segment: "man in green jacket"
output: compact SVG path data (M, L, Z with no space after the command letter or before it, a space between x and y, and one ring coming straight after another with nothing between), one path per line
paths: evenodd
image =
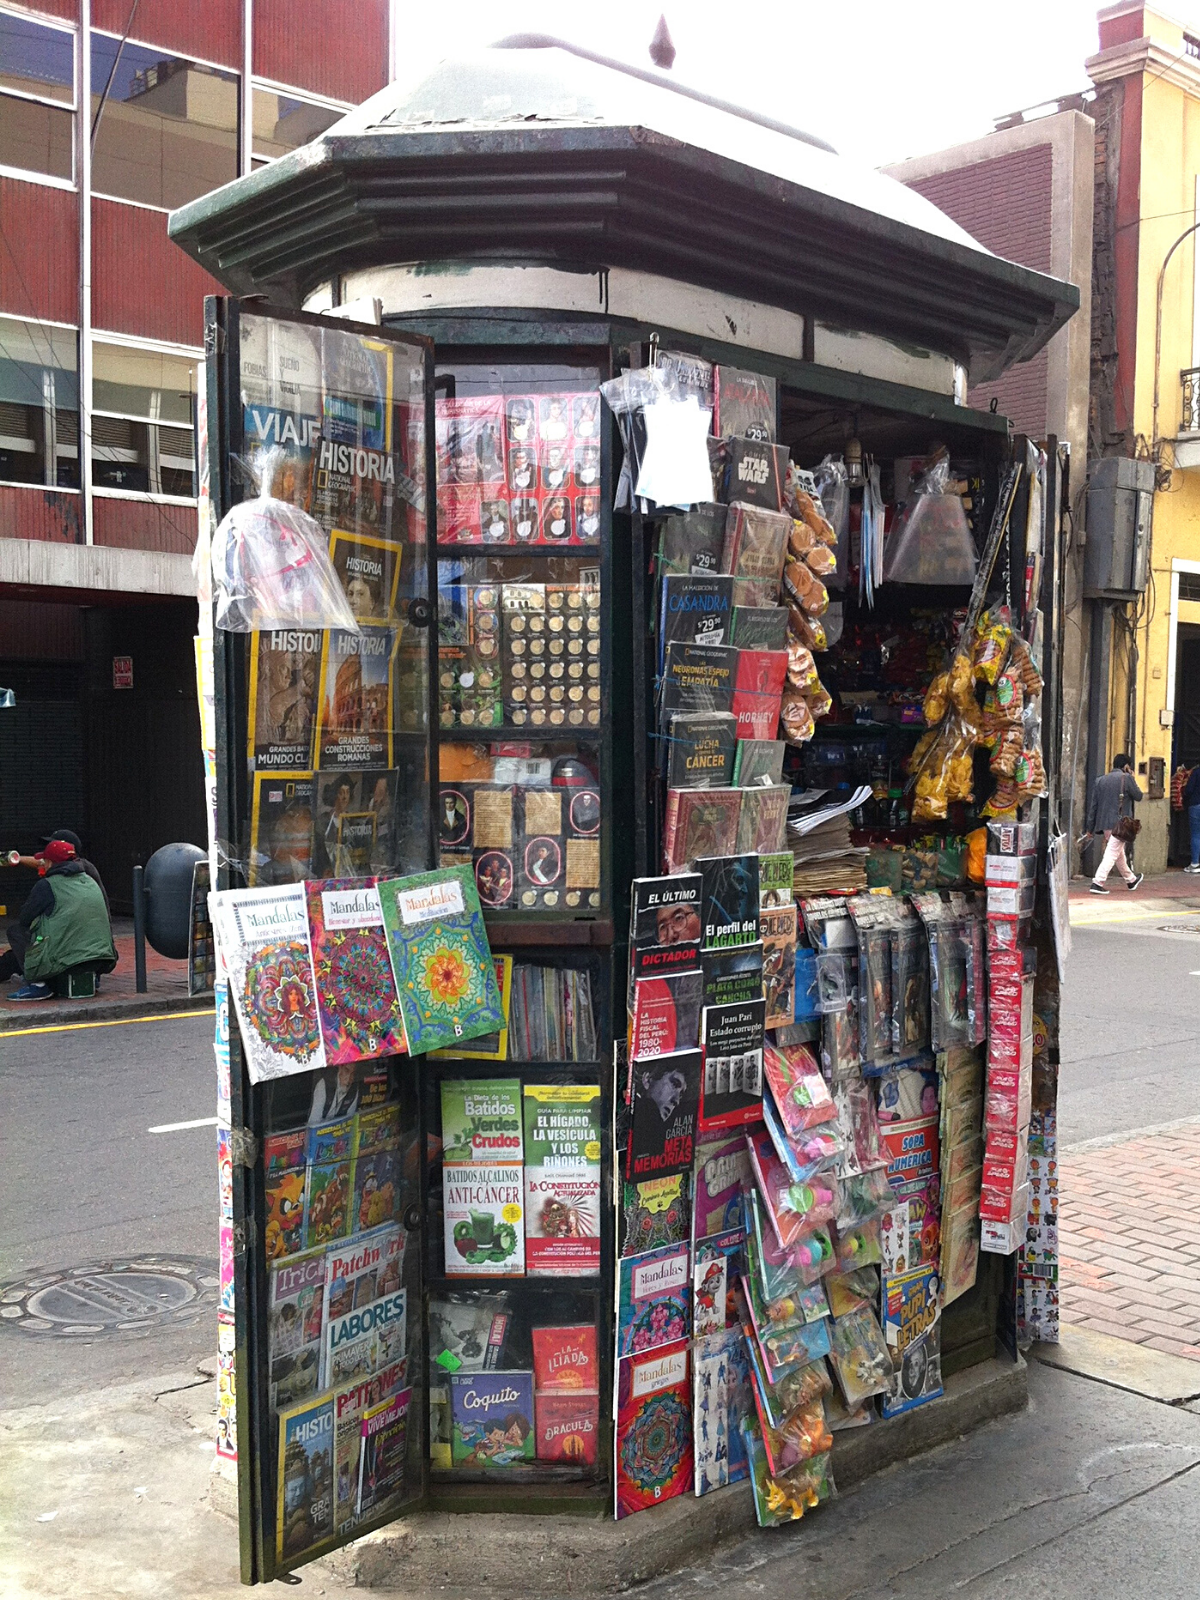
M26 982L7 998L16 1002L48 999L54 996L53 979L78 966L97 972L111 972L117 959L104 891L88 873L73 844L60 839L51 839L37 858L41 875L20 911L18 921L7 928L9 951L0 956L0 982L21 972Z

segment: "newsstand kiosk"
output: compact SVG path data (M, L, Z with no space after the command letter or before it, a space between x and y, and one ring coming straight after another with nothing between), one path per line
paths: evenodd
M244 1581L267 1581L415 1509L621 1516L689 1496L699 1526L709 1490L755 1502L761 1522L789 1521L826 1495L842 1437L880 1435L960 1371L1055 1330L1054 1100L1064 920L1056 872L1065 451L964 404L966 384L1035 353L1078 304L1074 288L993 258L923 200L790 129L565 47L525 39L387 90L310 146L174 214L170 233L236 296L207 302L205 542L235 504L267 493L318 523L355 628L211 632L215 884L270 900L298 885L379 885L444 869L477 895L504 1023L419 1056L385 1022L392 976L337 898L306 890L310 919L284 956L226 929L221 952L233 997L224 1094L227 1454L236 1455ZM320 1007L335 982L353 987L359 1008L334 1041Z

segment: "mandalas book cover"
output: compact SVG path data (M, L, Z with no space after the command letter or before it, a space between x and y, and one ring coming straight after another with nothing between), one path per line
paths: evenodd
M618 1520L691 1490L693 1483L693 1435L688 1341L683 1340L639 1356L629 1356L619 1360L615 1446L616 1516Z
M405 1051L405 1038L375 878L351 880L309 880L304 885L311 957L317 992L318 1019L327 1062L336 1066Z
M209 903L215 935L229 974L229 992L237 1014L250 1078L253 1083L323 1068L326 1062L317 1017L316 991L308 945L308 929L303 888L299 883L276 889L228 890L211 893Z

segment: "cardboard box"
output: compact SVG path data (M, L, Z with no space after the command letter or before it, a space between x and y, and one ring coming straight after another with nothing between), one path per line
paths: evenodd
M1036 882L1037 855L989 855L985 859L985 878L988 885L1020 885Z
M989 1036L988 1057L988 1081L990 1087L993 1070L1019 1071L1027 1074L1031 1072L1033 1056L1033 1039L1031 1033L1018 1038L1010 1037L1002 1030Z
M989 1135L994 1131L1017 1132L1028 1127L1031 1111L1031 1077L1022 1075L1013 1086L989 1085L985 1103L985 1130Z
M1035 855L1037 846L1037 824L1032 822L991 821L988 825L988 854L1022 856Z
M994 885L989 883L987 890L987 914L990 921L994 917L1016 919L1024 919L1032 916L1037 884L1029 882L1009 885Z

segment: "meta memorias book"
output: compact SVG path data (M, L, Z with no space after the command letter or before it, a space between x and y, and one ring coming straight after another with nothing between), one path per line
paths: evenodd
M325 1067L325 1056L318 1022L316 992L309 950L305 895L301 883L284 887L217 891L210 894L209 905L216 938L228 972L230 994L236 1010L250 1079L255 1083Z
M318 1018L327 1062L332 1066L399 1053L405 1050L405 1038L375 878L351 880L309 880L304 883L311 958L316 984Z
M701 1055L698 1049L676 1051L664 1056L631 1062L630 1074L632 1089L631 1123L625 1175L632 1182L640 1182L690 1168L693 1159L701 1086Z
M414 1055L500 1031L506 1021L472 869L464 864L410 877L382 881L378 889L409 1050Z

